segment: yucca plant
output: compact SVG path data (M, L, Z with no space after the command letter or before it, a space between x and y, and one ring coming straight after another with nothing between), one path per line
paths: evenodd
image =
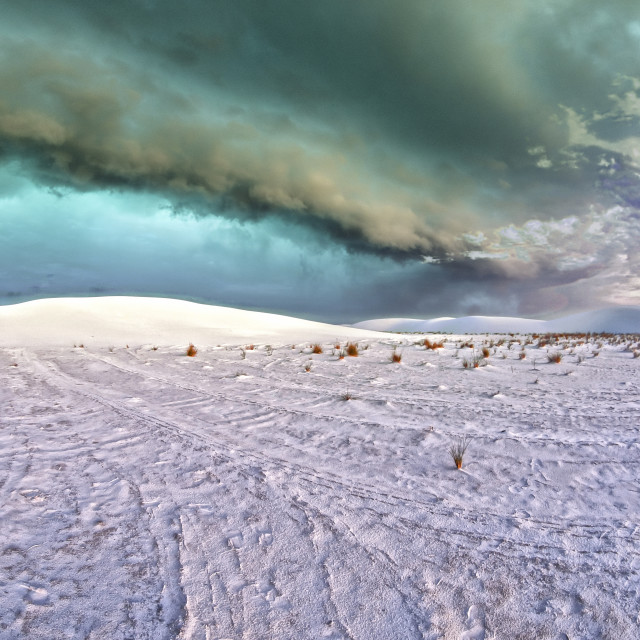
M456 465L456 469L461 469L464 455L468 447L469 443L469 438L466 436L456 438L456 439L451 445L449 451Z

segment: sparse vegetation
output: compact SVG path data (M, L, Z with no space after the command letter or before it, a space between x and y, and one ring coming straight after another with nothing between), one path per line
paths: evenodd
M402 359L402 355L395 350L394 350L390 357L390 361L393 363L401 363Z
M461 469L464 455L469 445L469 439L467 436L463 436L456 439L451 445L449 451L456 465L457 469Z
M444 343L441 341L432 341L427 338L425 338L422 342L421 344L425 347L426 350L434 350L439 349L444 347Z
M563 354L558 351L554 351L552 352L548 352L547 356L548 362L553 363L559 363L561 362L563 357L562 355Z
M348 343L346 346L346 353L347 355L352 357L356 357L359 355L358 344L356 343Z
M343 401L347 401L352 399L353 398L353 394L348 390L340 396Z
M306 372L310 372L312 367L312 363L311 362L307 362L305 366L305 370Z
M315 354L321 354L323 353L323 349L321 345L316 343L316 344L313 345L312 349L312 353Z
M190 343L185 354L190 357L195 357L198 352L198 349L192 344L194 343Z
M468 368L478 368L487 364L485 358L474 354L471 358L463 358L462 362L463 368L467 369Z

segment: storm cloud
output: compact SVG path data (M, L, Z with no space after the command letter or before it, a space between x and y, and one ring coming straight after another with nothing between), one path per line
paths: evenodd
M619 0L603 5L592 0L401 2L321 2L237 0L230 3L114 0L108 3L26 0L3 7L0 46L0 159L36 187L72 194L125 194L156 197L160 207L202 223L211 218L230 221L235 228L288 237L290 266L272 256L274 269L297 270L296 242L317 256L333 250L343 268L348 317L398 310L422 314L496 312L496 300L503 300L509 312L537 315L607 304L638 304L637 262L640 192L640 13L636 2ZM231 249L238 238L223 225L216 233L230 233L227 250L210 248L237 268L247 248ZM274 306L293 310L293 297L273 294ZM208 298L226 302L222 280ZM356 275L362 270L377 274L370 282ZM349 297L349 273L359 293ZM248 294L233 303L252 305ZM147 290L161 289L149 276ZM85 216L102 216L97 205ZM288 288L303 281L290 276Z

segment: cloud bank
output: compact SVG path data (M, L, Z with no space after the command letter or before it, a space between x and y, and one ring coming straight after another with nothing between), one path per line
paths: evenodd
M118 194L156 197L156 202L194 220L223 219L263 234L282 233L317 254L322 242L334 245L344 272L357 273L367 265L376 275L370 287L358 286L357 303L367 308L367 295L384 296L384 305L437 316L443 306L456 314L483 310L498 298L514 313L541 314L608 303L638 304L637 260L640 196L640 18L635 3L619 0L603 5L592 0L407 2L323 3L236 1L232 3L146 1L98 3L26 0L5 8L0 44L0 160L36 186L67 194ZM243 255L237 238L231 232L226 254ZM288 268L273 256L273 270ZM97 205L86 216L102 216ZM281 250L293 260L298 250ZM275 304L292 304L288 295Z

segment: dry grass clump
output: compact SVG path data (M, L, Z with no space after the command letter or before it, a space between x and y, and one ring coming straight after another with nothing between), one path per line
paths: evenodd
M483 348L482 346L481 352L484 358L488 358L490 355L490 350L488 347L484 346Z
M456 439L451 445L449 451L456 465L456 469L461 469L464 455L468 447L469 443L469 439L467 436L463 436Z
M190 357L195 357L198 352L198 349L192 344L194 343L190 343L186 352L186 355Z
M462 363L463 368L467 369L470 368L478 368L487 364L485 358L475 355L471 358L463 358Z
M251 344L247 346L246 345L245 349L251 351L255 349L255 345L253 344Z
M348 390L340 396L343 401L348 401L352 399L353 398L353 394Z
M557 351L553 351L555 352L550 352L547 354L547 358L549 362L557 363L561 362L563 357L561 353Z
M359 355L358 344L356 343L350 343L352 342L346 344L346 353L347 355L352 357L356 357Z
M312 367L312 363L311 362L307 362L305 366L305 370L306 372L310 372Z
M390 357L390 361L393 363L401 363L402 357L402 355L395 350L394 350Z
M519 360L524 360L526 358L526 354L525 351L520 351L518 355Z
M321 345L316 343L312 347L312 353L315 354L321 354L323 353L323 349Z
M433 341L433 342L427 338L426 338L422 341L422 345L428 350L434 350L439 349L444 347L444 342L442 341Z

